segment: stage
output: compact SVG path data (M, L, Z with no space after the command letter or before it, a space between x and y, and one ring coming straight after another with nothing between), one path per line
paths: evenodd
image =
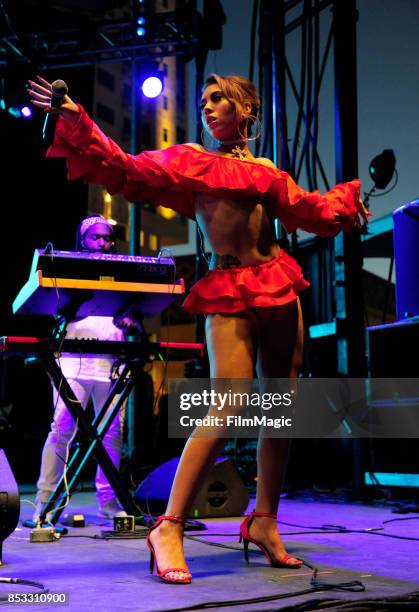
M350 592L335 590L310 591L311 570L304 566L298 570L270 568L261 554L255 552L250 555L250 566L245 564L238 538L240 518L204 519L207 531L190 531L185 542L186 557L193 576L192 585L169 585L150 575L148 565L149 557L144 534L141 539L100 540L101 531L112 529L112 522L96 517L94 494L85 492L73 495L69 512L81 511L86 515L86 528L69 528L68 535L50 543L29 543L29 529L22 527L22 521L32 516L32 506L22 502L19 527L4 543L3 557L5 564L0 570L0 578L10 577L40 582L52 593L66 593L69 598L68 610L82 612L96 609L102 612L192 610L216 607L222 611L231 609L256 612L260 610L295 609L314 610L320 600L339 600L326 609L334 609L339 602L404 597L419 590L419 558L417 554L419 533L419 514L392 514L392 506L379 504L369 505L308 497L291 499L283 497L280 504L279 527L289 552L318 568L317 580L331 584L361 581L365 586L364 592ZM35 593L36 589L0 584L0 598L9 592ZM7 610L22 610L22 605L6 604ZM52 606L36 605L37 610L51 610ZM379 609L377 603L362 609ZM34 499L23 494L22 499Z

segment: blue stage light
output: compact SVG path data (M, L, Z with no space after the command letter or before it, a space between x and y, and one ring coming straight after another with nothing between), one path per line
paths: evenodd
M141 88L143 95L149 98L155 98L159 96L162 92L163 88L163 84L162 79L156 76L150 76L145 79L142 84Z
M151 3L147 2L144 0L133 0L132 9L132 21L134 30L137 36L142 38L150 36L150 23Z
M15 107L8 107L7 110L9 114L10 114L16 118L21 118L21 112L19 108Z

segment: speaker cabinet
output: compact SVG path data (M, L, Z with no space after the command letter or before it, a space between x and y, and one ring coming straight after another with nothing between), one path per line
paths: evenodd
M240 516L247 508L249 501L249 494L237 470L230 459L219 458L203 483L192 505L190 514L191 518L212 517ZM171 488L179 461L178 456L158 467L142 481L133 496L143 512L150 514L160 514L165 512Z
M4 540L14 531L18 523L20 511L20 501L17 484L5 454L4 450L0 449L0 567L3 563L2 558L2 548Z
M369 366L371 378L419 378L419 361L418 357L419 343L419 317L412 319L407 319L389 324L373 326L368 328Z
M393 212L394 232L394 247L396 278L396 292L397 316L400 320L419 315L419 204L419 200L406 203Z

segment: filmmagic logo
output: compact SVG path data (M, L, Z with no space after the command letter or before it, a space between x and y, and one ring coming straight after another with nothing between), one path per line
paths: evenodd
M264 410L269 410L274 407L289 407L292 402L294 390L283 394L277 393L241 393L229 391L224 393L213 391L204 390L200 393L184 393L180 394L180 409L185 411L189 410L193 407L199 407L203 406L215 408L221 412L224 408L237 407L258 407Z
M189 415L182 415L180 418L180 425L183 427L206 427L215 428L222 427L254 428L265 427L277 429L288 427L292 427L292 419L282 416L278 418L269 418L265 415L248 417L244 417L240 415L229 415L225 418L212 415L208 415L203 418L190 417Z

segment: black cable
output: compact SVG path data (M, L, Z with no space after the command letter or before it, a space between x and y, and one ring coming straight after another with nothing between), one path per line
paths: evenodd
M270 66L269 73L272 78L272 42L269 36L269 55L267 52L267 39L268 41L267 29L270 37L269 27L267 25L267 19L269 19L269 12L266 2L260 2L258 37L259 36L258 60L259 76L259 91L261 94L263 103L262 107L261 118L264 122L262 136L256 146L256 157L267 157L267 150L271 141L272 121L272 97L271 82L265 83L265 77L266 67Z
M320 35L319 12L319 0L314 0L314 84L313 103L312 114L313 126L312 149L312 156L311 165L314 189L318 189L317 174L317 161L318 139L318 118L319 120L318 109L319 84L320 74L319 69Z
M16 578L0 578L0 584L20 585L23 586L33 587L35 589L39 589L36 592L36 596L49 593L49 589L46 588L45 585L39 582L31 580ZM4 603L10 603L8 594L5 596L0 596L0 605Z
M29 586L40 589L45 589L45 587L42 583L35 581L25 579L13 578L0 578L0 583L9 584L17 584L27 586Z
M330 525L318 526L311 526L295 524L282 521L278 521L278 523L289 526L294 527L305 529L318 529L320 533L324 531L328 533L343 533L341 534L359 533L369 535L369 534L396 539L406 540L413 541L419 541L419 538L413 537L404 536L400 536L393 534L380 533L380 531L384 530L384 527L379 527L360 529L349 529L343 526ZM285 533L282 535L286 535Z
M369 323L369 317L366 303L365 294L365 277L364 272L365 271L361 270L361 280L360 278L361 285L362 299L363 303L364 317L365 327L368 328L370 324Z
M415 520L419 520L419 510L418 512L418 516L414 517L400 517L392 519L388 519L382 522L384 523L381 524L386 524L391 522L402 521Z
M334 584L324 583L317 580L317 570L313 567L313 576L311 580L312 587L310 588L298 591L264 596L254 598L235 600L219 601L205 602L192 605L187 607L164 609L159 612L187 612L195 610L216 608L223 607L232 607L240 605L246 605L279 600L291 597L295 597L326 590L336 590L348 592L363 592L366 588L361 582L356 580L344 583Z
M322 246L323 245L319 244L317 249L318 261L318 284L317 288L318 294L317 304L319 321L324 321L326 320L323 315L322 308L323 302L324 280L324 274L325 270L323 252Z
M169 608L161 609L160 612L190 612L197 610L225 607L232 607L242 605L256 604L261 603L279 600L291 597L295 597L305 595L316 592L324 589L310 588L304 590L293 592L278 594L247 599L221 601L205 602L192 605L187 607L183 606L179 608Z
M267 152L270 142L270 138L269 134L271 133L272 129L272 113L269 113L265 126L265 131L261 148L261 154L260 152L261 157L265 157L267 156Z
M392 286L392 277L394 262L394 250L391 255L390 262L388 276L385 287L385 295L383 308L382 319L382 324L386 323L388 305L389 303L391 284Z
M335 610L348 609L353 611L358 610L364 612L367 610L386 612L387 610L398 609L405 606L414 606L414 609L417 609L419 601L419 592L415 591L405 595L386 598L366 598L353 600L331 599L320 599L310 600L290 606L285 607L281 607L281 612L312 612L316 610L322 610L331 609Z
M301 127L304 111L305 88L306 80L306 70L307 66L306 57L307 54L306 49L306 30L307 28L305 19L303 19L302 24L301 36L302 40L301 57L300 84L299 97L296 91L294 91L298 102L298 112L293 143L291 165L292 175L297 182L299 178L299 172L297 172L297 151L299 140ZM291 77L292 75L288 63L286 61L286 70ZM293 86L293 79L291 79L291 83ZM304 149L301 155L304 156Z
M317 102L320 94L320 90L323 79L324 74L333 38L333 26L331 25L328 36L323 56L322 64L320 70L317 85L318 89L316 89L315 94L315 98ZM322 177L322 179L325 187L328 192L330 189L330 185L327 179L326 174L317 149L317 143L316 145L315 157Z
M141 530L129 531L104 531L100 534L90 535L85 534L67 535L61 537L60 540L67 539L80 539L107 540L122 539L126 540L139 539L146 539L147 535L148 529L145 528Z
M307 32L307 76L306 99L306 131L304 143L306 169L309 191L313 191L314 187L312 173L310 153L310 142L312 115L312 59L313 37L313 28L311 6L311 0L304 0L303 18L308 23Z
M373 192L376 188L375 187L370 191L369 196L370 197L380 197L385 195L391 192L396 186L398 182L398 173L396 167L394 170L395 180L394 184L388 189L385 191L381 193L373 194Z
M365 585L360 581L356 580L343 583L326 583L322 582L317 579L318 569L310 563L304 559L301 559L303 565L312 570L312 576L310 582L314 590L336 590L354 592L360 592L365 591ZM223 548L236 551L242 551L241 547L224 544L217 542L210 542L203 540L201 536L184 536L190 540L203 543L208 546L213 546L219 548ZM200 605L203 607L221 607L222 603L229 606L243 604L244 600L240 600L240 602L208 602ZM253 603L261 601L259 597L258 599L245 600L248 603ZM253 552L263 556L262 550L252 550ZM285 594L282 596L295 596L301 593ZM340 528L336 531L332 531L332 533L340 532ZM336 529L336 526L330 526L331 528ZM215 534L204 534L207 536ZM327 533L331 533L330 528ZM303 592L305 594L311 590ZM276 598L279 596L271 596ZM289 569L293 569L291 566Z
M301 100L290 68L287 61L285 65L286 72L290 82L293 92L298 104L299 109L300 108ZM330 185L327 179L325 171L318 152L317 151L316 156L317 162L326 190L330 190ZM299 175L295 167L291 172L294 179L298 181ZM294 138L294 142L293 149L298 147L299 140L299 134ZM302 120L306 123L306 117L303 109L302 114ZM299 165L300 169L304 158L302 155L302 159Z
M259 0L253 0L253 7L251 24L250 45L249 71L249 80L253 82L254 78L255 51L256 45L256 33L257 23L259 4Z
M315 43L314 47L315 61L315 83L313 96L314 100L311 110L307 118L303 111L304 101L306 97L305 89L306 85L307 66L311 63L311 57L307 49L307 30L305 13L304 12L301 26L302 30L302 45L300 79L300 94L298 94L289 66L286 62L286 71L298 104L299 111L297 117L293 146L292 163L292 175L298 181L306 152L310 142L313 144L312 149L312 161L311 165L314 178L314 187L317 189L316 162L320 171L326 190L330 188L317 148L317 135L314 139L310 130L311 116L318 120L318 97L326 66L333 38L333 27L330 28L320 69L319 68L320 39L319 16L319 10L318 0L315 0L316 5L315 10ZM297 149L299 141L301 123L303 119L306 126L306 138L300 160L297 167ZM311 25L311 12L309 17Z

